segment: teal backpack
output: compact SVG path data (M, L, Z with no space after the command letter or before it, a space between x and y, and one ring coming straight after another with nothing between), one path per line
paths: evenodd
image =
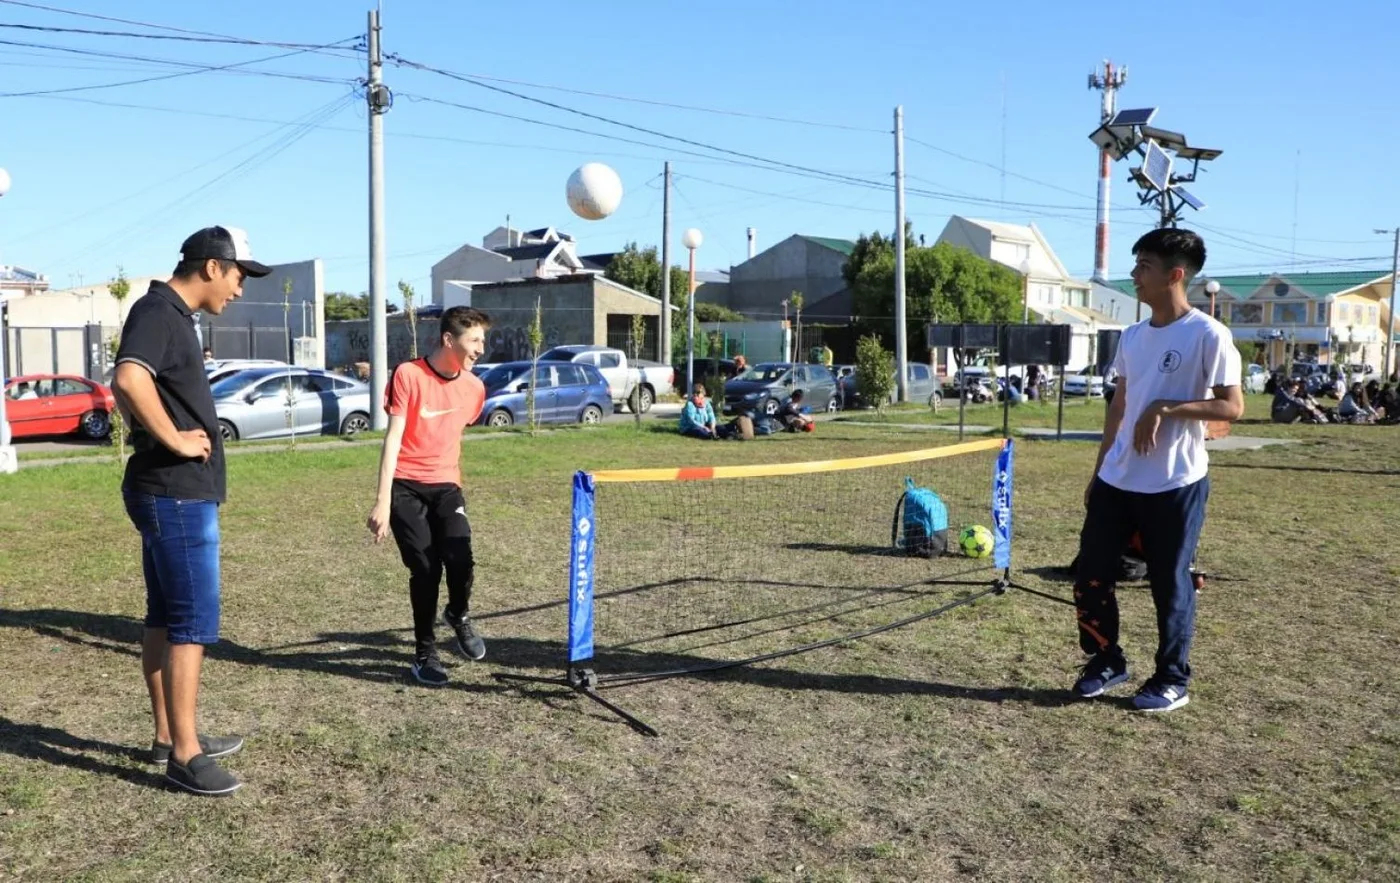
M932 558L944 554L947 550L948 515L946 506L939 496L931 489L916 486L911 478L905 478L905 489L896 504L892 528L891 544L897 550L906 554Z

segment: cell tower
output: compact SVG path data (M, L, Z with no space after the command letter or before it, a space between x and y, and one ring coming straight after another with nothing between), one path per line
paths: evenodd
M1110 173L1112 161L1107 150L1100 149L1099 174L1097 194L1097 210L1093 280L1103 283L1108 282ZM1115 68L1110 61L1105 60L1102 72L1094 72L1088 75L1088 88L1102 91L1101 124L1106 124L1112 119L1116 111L1116 92L1127 80L1127 67Z

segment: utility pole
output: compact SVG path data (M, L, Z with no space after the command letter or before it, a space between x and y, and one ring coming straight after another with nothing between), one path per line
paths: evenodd
M664 164L663 206L663 227L661 253L661 287L662 313L659 325L659 353L657 360L664 365L672 364L670 267L671 219L670 198L671 190L671 164L668 160ZM686 395L691 391L687 388Z
M1108 283L1110 178L1111 159L1107 151L1100 149L1097 201L1097 215L1093 280L1104 284ZM1097 72L1089 74L1088 87L1102 92L1101 123L1107 123L1116 111L1116 91L1126 83L1127 67L1115 68L1110 61L1105 61L1102 75Z
M895 308L896 378L897 402L908 402L907 375L906 287L905 205L903 138L903 106L897 106L894 113L895 131L895 185L896 207L895 246Z
M379 12L371 9L368 14L368 56L369 60L367 88L369 131L369 192L370 270L369 291L371 368L370 377L372 425L375 430L387 429L387 415L384 409L384 394L388 378L386 299L386 256L384 231L383 145L383 117L391 104L390 92L382 83L382 67Z
M1392 370L1392 355L1395 348L1395 318L1396 300L1397 274L1400 269L1400 226L1391 231L1377 229L1377 233L1391 232L1394 236L1394 246L1388 315L1382 329L1383 343L1383 358L1382 383L1388 383Z

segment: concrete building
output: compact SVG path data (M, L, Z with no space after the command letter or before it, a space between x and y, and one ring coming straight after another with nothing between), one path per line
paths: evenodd
M57 291L39 291L21 296L7 296L7 373L32 372L70 373L101 379L110 367L110 347L132 305L147 293L151 281L168 279L167 275L128 277L130 291L122 305L111 295L108 282ZM316 260L270 265L273 271L267 278L246 280L242 297L230 303L222 315L197 314L197 333L217 358L291 358L299 364L323 367L324 290L322 261ZM284 287L290 284L290 292L284 305Z
M697 301L720 304L755 320L783 319L783 304L796 291L802 293L804 323L844 323L849 321L852 313L853 296L842 275L842 270L856 243L850 240L794 234L729 270L727 286L718 280L699 287Z
M1093 364L1096 357L1097 331L1122 329L1123 322L1092 307L1092 283L1075 278L1069 273L1039 229L1033 224L1026 226L965 218L957 215L951 217L937 241L968 249L981 257L1001 264L1026 277L1026 296L1031 322L1041 321L1071 326L1071 350L1067 368L1076 369Z
M492 321L483 362L496 362L530 358L529 330L539 302L544 336L542 349L565 344L605 345L623 349L631 358L654 359L661 311L661 301L596 274L581 274L474 284L471 305L486 312ZM368 320L331 322L327 331L327 365L345 367L369 360ZM390 366L410 358L411 335L402 316L389 316L388 341ZM441 307L431 307L419 314L418 335L420 353L426 353L434 344ZM633 316L643 316L644 331L640 340L633 335Z
M46 291L50 288L47 276L39 273L16 266L0 265L0 296L11 297L25 296Z
M1187 293L1191 303L1201 309L1209 311L1209 297L1204 288L1213 277L1221 287L1216 299L1216 317L1230 326L1236 340L1262 343L1267 366L1279 366L1290 358L1314 358L1321 362L1370 363L1378 372L1382 364L1387 325L1393 346L1397 341L1395 325L1388 313L1392 274L1375 269L1340 272L1282 273L1196 277ZM1111 286L1136 303L1131 280L1117 280Z
M482 246L465 244L434 264L431 272L432 304L439 306L473 305L472 290L478 284L530 279L546 279L592 271L577 254L575 241L567 234L562 234L551 227L527 231L499 227L482 237Z

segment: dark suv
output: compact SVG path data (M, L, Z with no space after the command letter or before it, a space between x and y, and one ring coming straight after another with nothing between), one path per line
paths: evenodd
M749 412L769 416L774 415L796 390L802 390L806 406L815 411L836 411L839 407L837 384L831 372L823 365L785 362L766 362L752 366L749 370L725 383L723 412L727 414Z

